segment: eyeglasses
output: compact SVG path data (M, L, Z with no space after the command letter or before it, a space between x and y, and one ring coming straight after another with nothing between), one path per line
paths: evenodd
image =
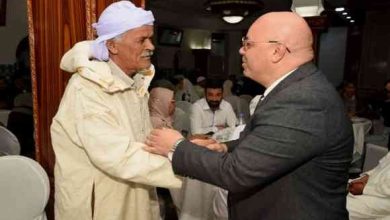
M245 37L242 37L242 46L245 51L246 51L250 48L254 46L256 44L278 44L282 45L287 49L285 50L289 53L291 53L290 49L283 43L278 41L272 40L271 40L267 42L257 42L248 40L247 36L243 36Z

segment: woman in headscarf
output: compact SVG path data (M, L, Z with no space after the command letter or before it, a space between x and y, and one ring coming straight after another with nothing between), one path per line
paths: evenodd
M159 87L155 87L150 91L149 106L150 115L151 121L153 128L160 128L165 127L172 128L173 121L173 117L175 109L174 92L170 89Z

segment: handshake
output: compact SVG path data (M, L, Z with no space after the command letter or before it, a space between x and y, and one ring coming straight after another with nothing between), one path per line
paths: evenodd
M227 152L228 149L227 148L226 144L217 142L215 139L213 139L206 135L199 134L195 134L189 138L189 142L190 141L195 144L198 145L202 146L214 151L219 152Z
M185 140L181 133L175 130L166 128L161 128L152 130L150 134L146 137L145 145L143 148L145 151L167 157L169 152L172 152L179 142ZM214 151L221 152L227 152L227 148L226 144L220 143L206 135L192 135L188 140L193 143L197 145L202 146Z

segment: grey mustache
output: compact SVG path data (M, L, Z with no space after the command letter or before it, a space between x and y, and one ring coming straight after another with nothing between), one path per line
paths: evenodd
M154 53L154 51L150 50L145 52L142 54L142 57L151 57Z

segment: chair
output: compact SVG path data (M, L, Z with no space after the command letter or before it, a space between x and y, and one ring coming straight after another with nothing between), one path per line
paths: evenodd
M10 131L7 128L0 126L0 152L1 154L10 155L19 155L21 150L19 142L16 136Z
M231 96L227 96L222 99L229 103L232 107L237 117L239 116L240 111L239 107L240 109L240 99L239 97L234 95L229 95Z
M8 121L8 117L11 111L10 110L2 109L0 111L0 124L4 124L2 125L7 126Z
M192 106L192 104L186 101L176 101L176 107L180 108L182 110L188 114L190 114Z
M48 201L50 191L49 180L45 170L35 161L23 156L13 155L11 156L6 156L0 157L0 219L9 220L46 220L45 208Z
M174 129L181 132L183 136L188 137L191 135L191 123L189 114L188 114L181 109L177 107L176 107L174 115L174 120L173 125Z
M244 95L240 95L239 97L247 101L247 103L251 103L249 102L251 101L253 97L252 96L247 94L242 94Z
M372 169L373 168L378 165L380 159L384 157L388 152L388 149L385 147L369 143L366 143L365 156L364 155L363 168L363 172L365 172Z

